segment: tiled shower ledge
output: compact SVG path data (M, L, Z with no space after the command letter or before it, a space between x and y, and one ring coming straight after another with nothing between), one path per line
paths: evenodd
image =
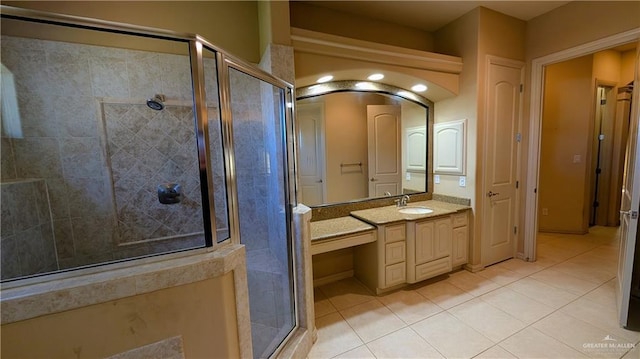
M1 294L1 323L6 324L32 318L151 292L221 276L245 265L245 257L244 246L229 244L217 249L204 248L160 256L134 260L22 280L3 284Z

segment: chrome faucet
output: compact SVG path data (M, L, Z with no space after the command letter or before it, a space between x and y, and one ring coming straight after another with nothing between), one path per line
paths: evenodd
M407 206L407 201L408 203L410 201L410 197L407 195L403 195L400 199L396 200L397 206L398 207L403 207Z

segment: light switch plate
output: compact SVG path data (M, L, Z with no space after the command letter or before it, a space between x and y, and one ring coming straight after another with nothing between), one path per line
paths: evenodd
M434 175L434 180L435 184L439 184L440 182L440 176L438 175Z
M466 177L464 176L460 176L459 179L459 186L462 187L466 187Z

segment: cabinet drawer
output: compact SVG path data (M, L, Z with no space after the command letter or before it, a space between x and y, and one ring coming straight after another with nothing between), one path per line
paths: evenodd
M385 245L385 264L388 265L406 261L406 245L404 241L400 241L402 242L398 242L390 243Z
M442 274L450 272L452 269L451 261L450 257L447 257L419 265L415 266L416 275L415 273L416 281L424 280Z
M465 212L452 215L453 228L461 227L463 226L467 226L468 224L468 215L466 211Z
M385 229L385 243L388 243L400 241L405 239L406 235L406 227L404 223L400 225L387 226Z
M406 279L406 267L405 263L397 263L399 264L390 265L385 267L385 286L388 287L400 284L405 283Z

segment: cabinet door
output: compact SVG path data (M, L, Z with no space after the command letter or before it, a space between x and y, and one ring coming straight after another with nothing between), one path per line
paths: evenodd
M400 241L402 242L397 242L386 244L385 249L385 264L388 265L406 261L405 260L406 254L406 246L404 241Z
M451 255L452 241L452 234L451 217L446 217L448 218L437 220L435 222L435 226L434 259L445 257Z
M405 263L397 263L399 264L390 265L385 267L385 287L389 287L395 285L405 283L406 279L406 267Z
M425 222L416 223L415 230L415 264L421 264L436 259L434 251L435 245L435 221L427 221Z
M452 265L456 266L468 263L468 226L453 229L453 238L452 245L453 243L452 254Z

